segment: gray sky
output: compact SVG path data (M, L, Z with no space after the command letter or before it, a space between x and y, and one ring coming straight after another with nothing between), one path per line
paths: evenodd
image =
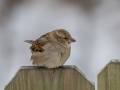
M32 65L32 62L30 60L31 53L29 49L29 44L23 42L24 40L31 39L35 40L36 39L45 33L46 33L55 29L63 28L69 31L73 37L77 40L77 42L72 44L72 48L71 55L67 62L66 61L65 65L75 65L92 81L96 82L97 75L100 70L112 59L119 59L120 57L119 52L120 54L120 34L120 1L118 0L105 0L101 0L97 3L98 2L95 3L91 2L92 6L93 7L87 7L89 3L83 3L87 5L86 6L81 4L75 4L59 2L54 2L54 0L47 0L43 1L41 0L21 2L19 4L17 3L10 5L5 2L1 0L0 9L0 63L0 77L0 89L3 90L5 85L7 84L19 68L21 66L27 65Z

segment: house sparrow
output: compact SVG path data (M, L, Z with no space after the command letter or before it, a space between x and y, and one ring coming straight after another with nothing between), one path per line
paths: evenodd
M47 67L48 68L56 68L64 64L69 57L70 55L71 48L71 44L72 42L76 42L76 40L72 38L68 31L67 31L63 29L58 29L47 33L43 35L35 41L31 40L26 40L25 42L32 44L32 46L30 48L32 53L31 60L33 60L33 64Z

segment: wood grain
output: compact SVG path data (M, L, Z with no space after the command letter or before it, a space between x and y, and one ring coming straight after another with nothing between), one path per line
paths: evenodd
M120 90L120 62L115 62L111 61L111 62L107 64L107 65L98 75L98 90Z
M86 79L86 78L82 72L81 72L76 68L78 67L72 66L64 66L60 68L54 69L55 70L51 69L47 69L39 66L23 66L25 67L21 67L17 74L15 76L8 84L5 88L5 90L95 90L95 88L93 84L93 83Z

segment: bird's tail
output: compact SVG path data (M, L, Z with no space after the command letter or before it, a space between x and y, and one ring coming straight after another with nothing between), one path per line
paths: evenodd
M32 40L26 40L23 42L26 42L32 44L35 42Z

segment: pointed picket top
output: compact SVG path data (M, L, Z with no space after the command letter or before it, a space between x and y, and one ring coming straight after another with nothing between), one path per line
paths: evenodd
M106 64L106 65L99 73L97 77L97 84L98 88L97 86L98 90L120 90L120 59L113 59L111 60L110 61L110 62Z
M87 88L85 87L86 89L85 90L95 90L93 89L94 88L94 82L91 81L86 77L87 76L78 69L76 66L73 65L66 65L55 69L56 71L60 71L61 72L62 69L64 73L67 73L67 72L72 72L72 73L75 73L75 71L79 72L77 73L77 75L75 74L77 76L81 75L84 79L81 78L80 76L79 79L81 78L81 80L78 80L79 83L83 82L85 80L85 84L89 83ZM20 67L20 69L16 73L13 78L10 80L10 82L5 86L5 90L11 90L11 89L6 89L7 86L9 86L9 84L13 83L13 81L16 82L16 78L19 75L19 73L21 70L39 70L39 73L41 70L45 70L44 72L45 72L43 75L45 74L46 75L45 73L46 73L46 70L49 71L49 70L41 66L22 66L22 67ZM92 89L87 89L88 87L92 87ZM79 85L79 89L81 86L78 84ZM66 70L65 72L64 70ZM81 80L83 80L82 82ZM38 69L41 69L41 70ZM55 74L58 75L58 74ZM77 77L74 77L77 78ZM74 70L72 71L72 70ZM66 71L68 71L66 72ZM60 90L62 90L60 89ZM43 72L43 71L42 71ZM69 74L68 74L69 75ZM73 75L74 75L74 74ZM79 74L79 75L78 74ZM49 77L49 76L48 76ZM58 76L59 77L59 76ZM71 77L72 78L72 77ZM14 79L15 79L15 80ZM18 79L17 79L18 80ZM13 86L12 86L13 87ZM15 86L16 87L16 86Z
M120 59L111 59L102 69L98 72L98 76L110 63L120 63Z

